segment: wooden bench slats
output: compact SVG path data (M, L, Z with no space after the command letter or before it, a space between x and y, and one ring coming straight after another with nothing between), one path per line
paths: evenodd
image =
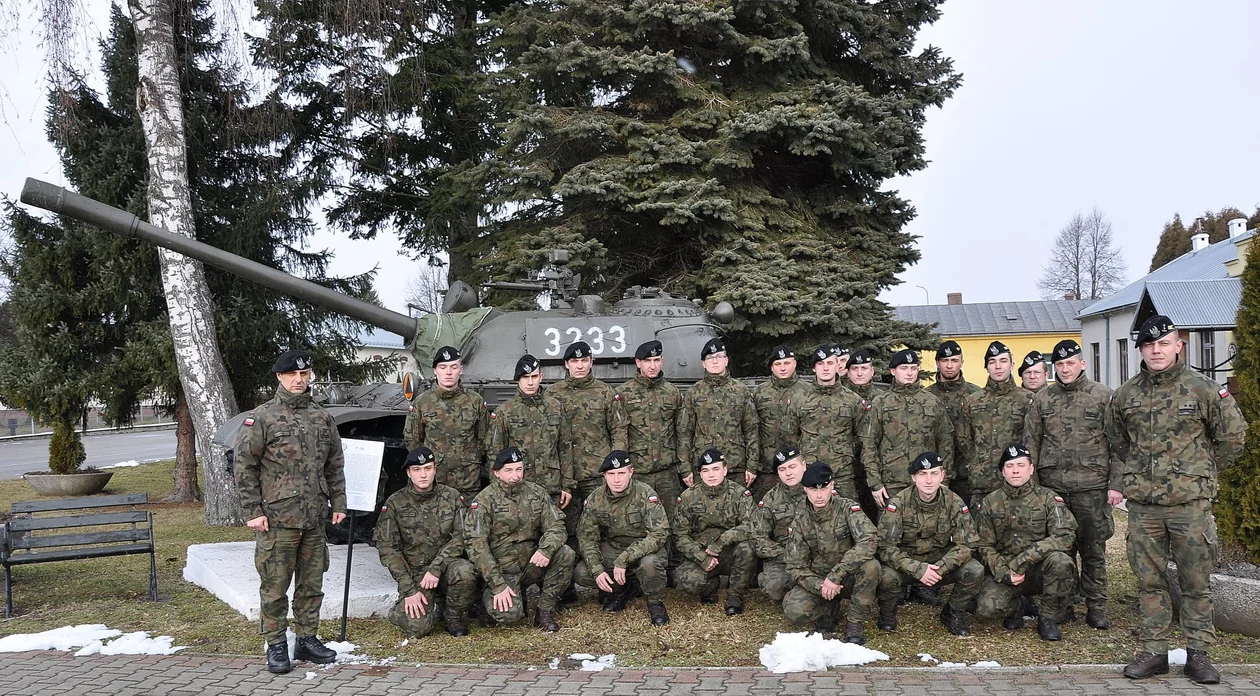
M136 493L105 496L96 496L72 498L13 502L12 509L13 514L43 512L61 510L81 509L146 504L147 500L147 493Z
M88 515L65 516L42 518L17 518L10 520L10 529L16 532L113 524L140 523L147 522L149 513L145 511L130 511L114 513L100 513Z
M31 535L14 536L10 541L11 549L35 549L42 548L116 543L145 540L149 539L150 534L147 528L72 534L35 536Z
M44 562L81 559L147 553L152 552L152 547L147 543L138 543L127 545L121 545L106 547L89 547L43 551L35 551L14 556L8 559L8 565L21 565Z

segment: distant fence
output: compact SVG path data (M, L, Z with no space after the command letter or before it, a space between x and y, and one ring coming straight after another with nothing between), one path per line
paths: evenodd
M26 435L51 434L52 426L36 422L26 411L19 409L0 409L0 437L6 437ZM152 406L144 406L136 410L133 420L133 426L172 425L173 417L162 412L162 409ZM111 428L101 417L99 408L93 408L88 411L85 429L83 420L76 424L79 431L89 431Z

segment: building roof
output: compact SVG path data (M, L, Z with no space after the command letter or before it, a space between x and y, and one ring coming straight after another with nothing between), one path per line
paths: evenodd
M936 324L935 333L948 337L1026 334L1080 333L1080 323L1075 316L1090 302L1083 300L1053 300L1016 302L901 306L894 309L895 317L899 320L925 324Z
M400 350L404 348L404 341L402 337L390 332L370 327L361 333L358 338L361 343L366 348L393 349Z
M1133 332L1148 318L1156 314L1162 314L1170 318L1178 328L1189 329L1230 328L1234 326L1242 292L1240 278L1226 278L1217 280L1170 281L1147 282L1134 321Z

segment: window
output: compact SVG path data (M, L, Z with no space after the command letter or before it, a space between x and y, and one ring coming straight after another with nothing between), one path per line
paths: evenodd
M1091 344L1091 355L1092 375L1094 382L1101 382L1101 361L1100 344L1095 342Z
M1129 358L1128 339L1119 339L1117 342L1119 377L1120 384L1126 382L1129 378Z
M1214 339L1216 333L1212 330L1205 330L1200 332L1200 362L1205 375L1210 379L1216 380L1216 370L1212 369L1217 362Z

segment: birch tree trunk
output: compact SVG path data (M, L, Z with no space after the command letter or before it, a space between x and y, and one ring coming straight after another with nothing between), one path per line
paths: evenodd
M235 486L222 450L211 446L212 436L237 411L235 397L217 344L214 320L214 308L201 263L173 252L159 248L160 266L180 380L196 432L205 480L205 521L212 525L241 524ZM150 223L175 233L195 238L194 220L190 197L181 93L174 41L172 0L127 0L136 33L139 83L136 96L145 136L149 168L148 197Z

